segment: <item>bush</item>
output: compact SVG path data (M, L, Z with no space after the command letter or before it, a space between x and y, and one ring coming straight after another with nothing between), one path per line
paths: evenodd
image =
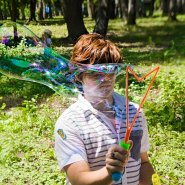
M167 126L172 129L176 130L181 131L185 130L185 96L184 92L185 86L184 80L180 77L180 72L176 74L175 70L164 71L162 70L156 80L158 81L158 88L154 91L152 99L151 100L153 101L146 101L145 106L145 111L148 121L153 125L157 124L158 123L162 124L163 126Z

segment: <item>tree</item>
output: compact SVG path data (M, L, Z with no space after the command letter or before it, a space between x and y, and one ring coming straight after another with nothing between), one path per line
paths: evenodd
M161 0L161 5L162 15L164 16L168 14L169 0Z
M121 11L121 16L123 20L126 20L128 17L128 0L119 0L120 7Z
M21 15L21 19L24 20L26 19L25 10L26 5L28 5L27 0L20 0L20 7Z
M110 13L110 0L98 0L96 5L95 14L96 24L94 30L95 33L98 33L105 36L107 32L108 25Z
M169 4L169 8L168 19L171 21L176 21L177 20L176 17L176 12L177 4L177 0L170 0Z
M43 4L43 0L39 0L38 5L38 18L39 20L43 20L44 18L43 13L43 9L44 5Z
M183 5L184 2L185 4L185 1L183 0L177 0L177 9L176 9L178 13L184 13L183 10L184 3Z
M31 21L33 21L31 20L37 21L36 18L35 12L36 10L36 5L37 1L35 0L30 0L30 14L29 19L27 23L27 24Z
M19 19L19 13L18 8L17 4L18 6L18 1L16 0L12 0L11 3L12 8L11 6L12 13L11 11L11 18L13 21L17 21L15 20Z
M115 19L116 17L116 5L115 0L110 0L109 5L109 18L111 19Z
M128 3L128 13L127 24L130 25L135 25L136 23L136 0L129 0Z
M3 19L6 20L7 18L7 10L6 12L7 6L5 5L7 5L5 0L3 0L4 7L2 8L4 9L3 14Z
M154 7L154 0L140 0L139 5L140 3L140 12L139 12L141 16L145 17L148 16L152 16L153 15ZM149 11L149 13L147 16L147 12Z
M93 0L87 0L87 7L88 17L90 18L94 18L95 16L95 11L94 13L95 6Z
M61 3L63 11L65 21L67 25L68 33L68 39L69 37L72 41L76 41L76 39L83 34L84 34L88 33L86 28L85 27L83 19L82 10L82 4L83 0L61 0Z
M8 0L7 4L8 6L9 14L11 18L12 21L17 21L15 20L19 19L18 3L18 1L16 0ZM5 6L5 2L4 0L4 4Z
M136 0L121 0L119 1L120 5L121 12L121 16L123 20L123 21L127 20L127 24L130 25L135 25L136 23Z
M0 20L3 20L3 12L1 6L2 8L2 4L1 0L0 1Z
M54 8L55 12L54 10L56 16L62 15L63 14L61 8L60 0L56 0L53 2Z

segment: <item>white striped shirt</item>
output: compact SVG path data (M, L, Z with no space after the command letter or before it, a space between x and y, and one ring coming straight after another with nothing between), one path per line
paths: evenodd
M125 98L121 96L116 93L113 93L114 102L116 109L116 126L114 127L112 123L100 112L93 108L91 104L81 95L79 95L78 101L72 105L61 115L56 124L55 129L55 148L56 154L60 168L63 169L67 165L80 161L86 161L89 165L91 170L97 170L105 166L105 157L107 152L110 147L114 145L119 143L119 139L123 139L125 135L126 129L126 125ZM140 157L140 152L145 152L149 150L149 143L148 132L146 124L146 120L142 112L140 112L132 130L130 139L134 142L129 159L128 163L125 169L125 173L122 179L122 182L114 183L112 184L127 185L135 185L139 184L139 178L141 162ZM136 104L129 102L129 117L131 122L138 107ZM66 184L70 184L69 182Z

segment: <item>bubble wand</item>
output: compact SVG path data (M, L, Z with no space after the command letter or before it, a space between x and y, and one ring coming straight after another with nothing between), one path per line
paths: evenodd
M134 125L141 108L143 105L154 81L158 72L160 68L159 66L154 69L148 73L146 74L142 77L138 77L128 65L126 68L126 132L125 137L124 139L120 141L119 145L123 148L128 151L130 147L130 143L128 143L133 126ZM139 82L145 81L143 80L151 74L154 73L154 75L143 97L139 105L139 108L137 110L131 123L129 123L129 107L128 90L128 75L129 71ZM112 175L112 179L117 182L118 181L121 179L122 175L122 173L120 172L114 172Z

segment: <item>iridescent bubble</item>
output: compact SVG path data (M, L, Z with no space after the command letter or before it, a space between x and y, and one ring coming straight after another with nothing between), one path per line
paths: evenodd
M34 33L24 26L17 23L11 22L5 22L0 28L0 72L6 75L23 80L35 82L43 84L51 88L56 92L61 93L65 89L73 91L77 86L73 83L74 79L74 71L77 70L77 66L70 64L68 60L57 53L50 48L43 44L41 41Z
M6 75L22 80L30 81L40 83L49 87L58 93L62 94L64 90L68 90L76 92L82 89L81 83L77 82L75 79L76 75L80 74L82 72L101 72L107 74L115 73L119 74L122 69L126 65L120 64L107 64L87 65L83 64L77 65L70 63L70 61L53 50L45 45L35 34L26 27L17 23L9 21L1 25L0 30L0 72ZM98 82L101 83L101 78Z

